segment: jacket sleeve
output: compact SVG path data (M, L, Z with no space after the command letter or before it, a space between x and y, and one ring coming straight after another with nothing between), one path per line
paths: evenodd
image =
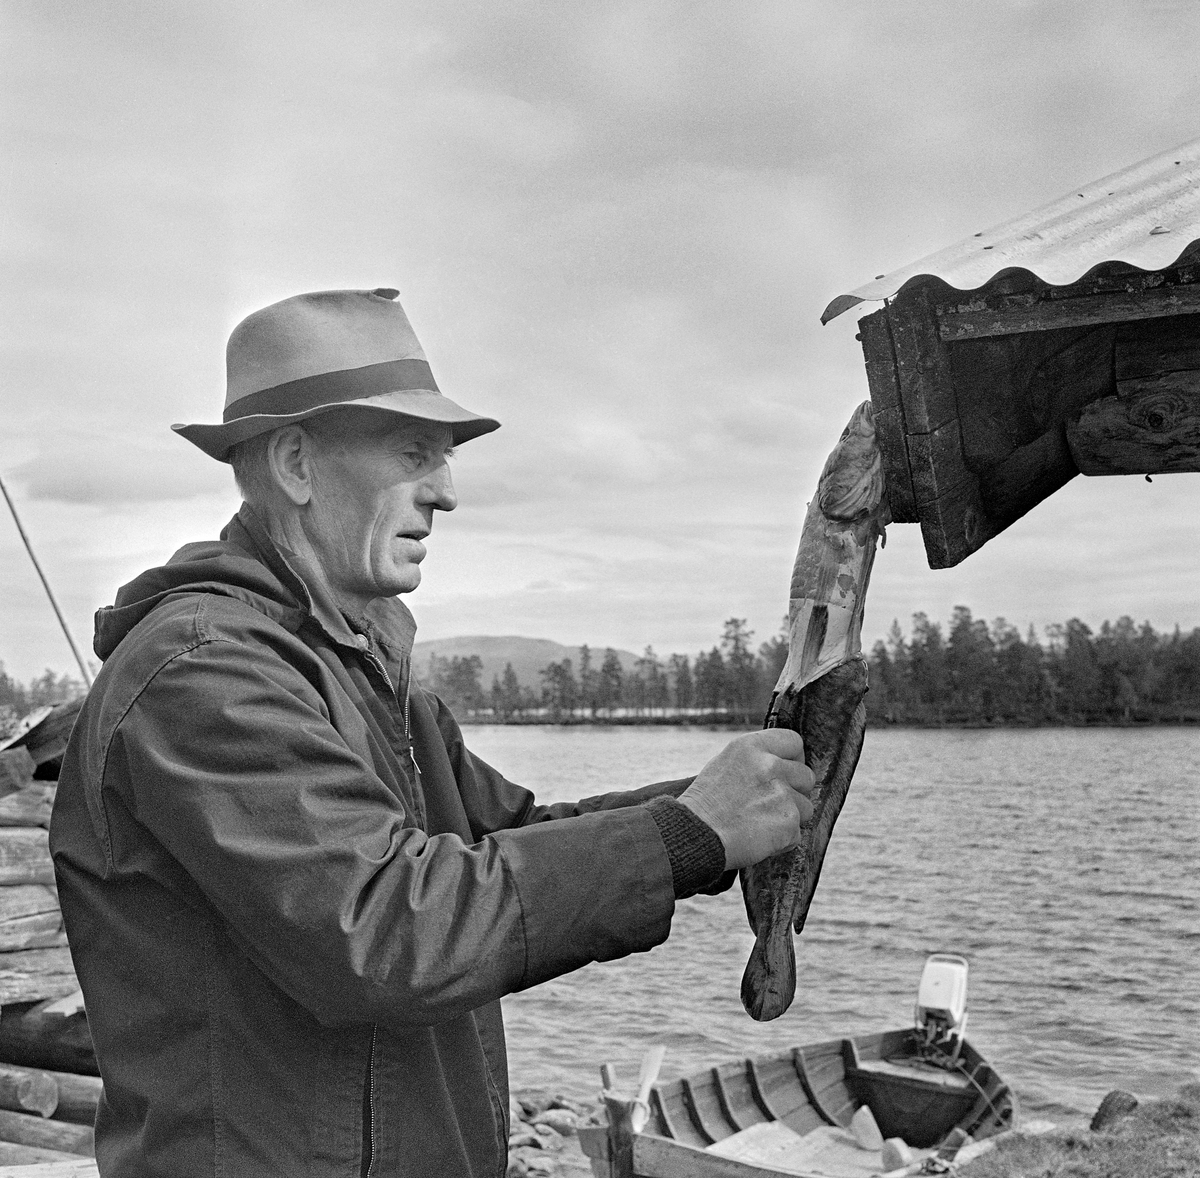
M518 823L468 844L453 834L428 835L407 825L400 802L333 726L321 694L297 667L227 640L213 640L169 661L139 696L115 734L108 756L124 758L125 805L181 866L247 953L276 984L326 1024L373 1022L398 1025L436 1023L580 966L650 948L666 939L674 909L670 865L652 817L641 807L593 808L571 822Z
M497 831L529 826L553 820L640 806L658 796L679 797L695 777L668 780L625 791L618 791L586 798L579 801L539 805L532 792L508 780L498 771L467 748L460 728L449 708L434 693L422 692L435 718L441 739L449 756L474 835L480 838Z

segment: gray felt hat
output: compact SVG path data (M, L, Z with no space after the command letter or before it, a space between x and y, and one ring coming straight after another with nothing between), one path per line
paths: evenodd
M439 392L423 351L393 289L321 291L294 296L251 314L232 331L227 348L227 391L222 424L176 424L171 428L217 460L228 461L229 448L247 438L337 408L360 406L450 424L455 445L498 428L499 422L466 410Z

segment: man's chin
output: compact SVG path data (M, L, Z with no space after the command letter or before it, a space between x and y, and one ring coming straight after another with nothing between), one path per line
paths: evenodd
M404 573L389 579L386 596L392 597L412 592L419 586L421 579L421 573L419 569L414 567Z

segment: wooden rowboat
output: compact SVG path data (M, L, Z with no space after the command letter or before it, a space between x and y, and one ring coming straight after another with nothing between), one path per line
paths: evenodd
M827 1126L849 1131L853 1115L865 1104L871 1111L883 1138L901 1138L917 1152L939 1146L959 1128L975 1142L1012 1128L1016 1105L1007 1085L970 1043L964 1042L955 1063L949 1069L921 1058L917 1033L906 1029L873 1035L832 1040L768 1057L730 1062L652 1088L649 1120L643 1132L633 1135L624 1116L608 1100L610 1125L580 1128L581 1144L599 1178L773 1178L794 1171L772 1168L715 1154L708 1148L762 1123L777 1122L805 1138ZM818 1138L811 1174L838 1174L833 1154L847 1153L841 1172L848 1176L881 1173L881 1155L846 1142L845 1151L829 1148L838 1140L827 1134ZM618 1162L627 1136L632 1168L622 1173Z
M878 1034L835 1039L760 1058L734 1061L651 1087L645 1105L604 1093L608 1124L580 1128L580 1142L598 1178L777 1178L785 1173L835 1178L862 1178L890 1171L917 1173L930 1155L964 1160L979 1142L1015 1127L1016 1103L1007 1083L959 1032L965 1021L965 961L962 965L962 1002L949 1032L919 1005L917 1026ZM939 954L938 968L950 959Z

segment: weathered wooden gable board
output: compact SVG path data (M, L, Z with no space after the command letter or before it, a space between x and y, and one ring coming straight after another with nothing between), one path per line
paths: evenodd
M880 310L858 321L893 514L897 522L920 522L931 568L956 565L1078 474L1145 474L1200 470L1200 261L1185 260L1169 269L1147 273L1114 263L1069 286L1053 287L1027 272L1002 275L980 291L964 293L935 278L908 285Z

